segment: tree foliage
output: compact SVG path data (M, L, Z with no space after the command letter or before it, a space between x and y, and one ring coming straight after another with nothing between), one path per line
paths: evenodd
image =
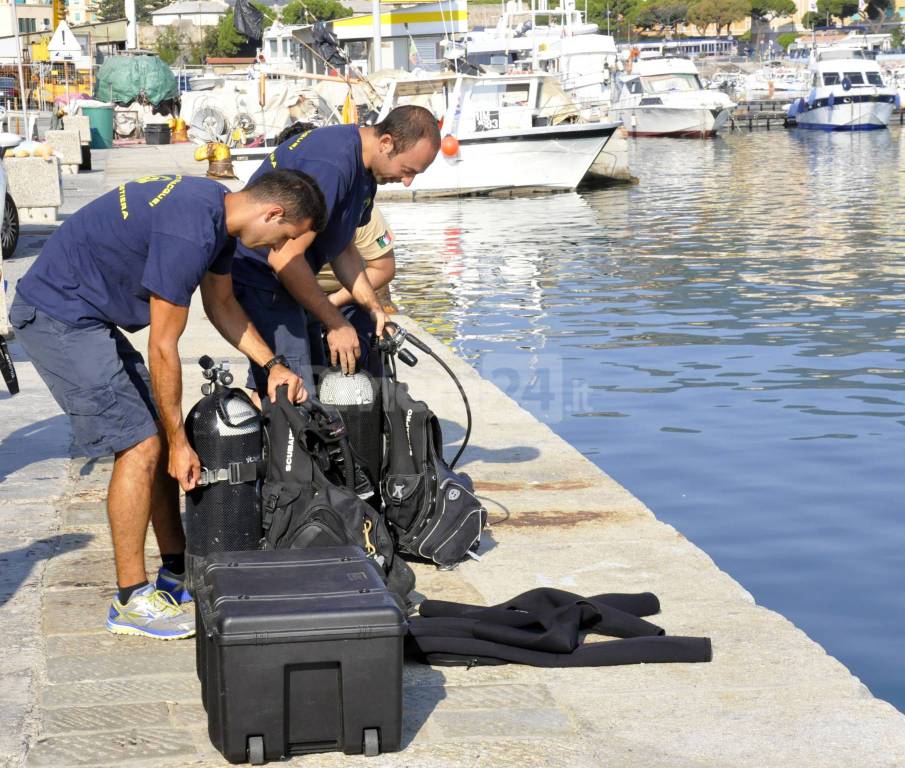
M187 50L187 40L184 34L174 25L170 25L162 28L155 41L155 47L157 54L166 64L171 65Z
M192 47L189 57L191 63L203 63L207 57L228 57L235 56L248 41L246 37L236 30L234 22L234 13L231 9L220 21L218 25L207 28L201 43ZM265 30L275 20L274 10L255 2L254 6L261 11L265 18L264 25Z
M887 17L890 11L894 9L894 0L868 0L868 2L865 14L868 19L875 22L881 21Z
M802 15L801 24L807 29L812 29L817 26L818 26L823 22L823 18L819 13L810 11Z
M743 19L751 14L751 0L698 0L688 9L688 21L704 33L711 24L715 27L716 34L720 35L723 28L728 28L732 23Z
M890 32L891 36L891 46L895 49L901 48L905 39L905 33L903 33L902 25L895 25Z
M201 41L193 50L190 58L202 64L208 57L233 57L248 40L236 30L234 24L234 15L231 10L220 21L218 25L207 28Z
M689 7L687 2L680 0L648 0L648 2L639 2L632 14L632 20L638 28L662 33L668 31L675 32L679 24L687 20Z
M610 35L628 37L628 29L632 25L635 13L639 5L644 4L638 0L588 0L588 20L597 24L602 33L606 33L607 27L607 11L609 11L609 23Z
M752 22L757 21L768 22L774 19L791 16L797 11L797 4L792 0L752 0L751 5L751 14Z
M109 21L125 18L125 0L99 0L97 13L100 21ZM167 5L172 0L136 0L136 14L139 22L149 23L151 20L150 14L154 11Z
M787 50L790 44L799 38L798 33L792 32L788 32L782 33L777 37L777 43L783 50Z
M351 8L343 5L337 0L292 0L283 8L281 16L284 24L303 24L318 20L324 21L351 16L353 12Z
M827 16L837 19L841 22L858 12L858 2L850 0L818 0L817 5L817 12L821 19L826 20Z

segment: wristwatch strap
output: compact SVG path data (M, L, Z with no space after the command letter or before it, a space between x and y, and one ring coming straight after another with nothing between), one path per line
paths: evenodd
M284 356L279 353L266 363L265 363L263 367L265 371L269 373L271 369L277 365L281 365L288 368L289 367L288 362Z

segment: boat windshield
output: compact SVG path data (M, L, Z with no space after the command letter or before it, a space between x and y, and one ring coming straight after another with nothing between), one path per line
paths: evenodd
M692 91L701 90L702 86L698 77L696 74L664 74L644 77L644 92L659 94L674 91Z

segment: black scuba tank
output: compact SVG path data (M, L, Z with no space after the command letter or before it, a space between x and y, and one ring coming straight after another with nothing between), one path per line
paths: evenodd
M318 389L318 398L322 404L333 406L341 416L351 446L362 466L366 470L375 490L378 488L383 450L381 395L379 380L360 370L350 375L345 375L338 369L329 369L320 378ZM376 493L368 501L376 510L380 508L380 496Z
M262 430L261 415L244 391L229 386L233 379L225 361L217 367L212 359L206 356L199 359L206 382L202 388L203 396L189 412L186 422L188 441L198 455L202 468L202 477L198 487L186 494L186 557L189 588L193 586L195 570L203 558L214 552L249 550L258 548L262 533L258 481L258 467L262 457Z

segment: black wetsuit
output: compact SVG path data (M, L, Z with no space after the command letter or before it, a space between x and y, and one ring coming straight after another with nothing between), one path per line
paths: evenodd
M663 629L640 618L659 612L659 601L654 594L604 594L586 598L556 589L541 588L527 592L499 605L484 607L433 600L422 601L418 616L410 619L409 648L412 653L433 665L489 665L517 663L541 667L579 667L672 662L708 662L713 657L709 638L666 636ZM585 632L620 638L603 642L582 642Z

